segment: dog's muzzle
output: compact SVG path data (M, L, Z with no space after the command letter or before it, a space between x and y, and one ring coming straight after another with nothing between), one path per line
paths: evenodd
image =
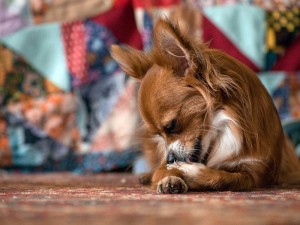
M198 138L194 146L194 150L187 153L187 155L180 154L180 156L174 151L170 150L167 156L166 160L167 164L172 164L175 162L180 162L195 163L200 162L200 156L202 148L201 145L201 140L202 139Z
M196 150L194 151L185 157L180 157L176 156L173 152L171 152L167 155L167 159L166 160L167 164L173 164L175 162L180 162L195 163L199 162L200 158L200 151L198 150Z

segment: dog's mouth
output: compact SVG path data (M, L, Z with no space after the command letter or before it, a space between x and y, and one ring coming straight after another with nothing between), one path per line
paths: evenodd
M167 156L167 164L173 164L175 162L180 162L195 163L199 163L200 161L200 150L197 149L188 154L187 156L183 157L178 156L172 152L169 152Z
M171 151L168 153L167 158L166 160L167 164L172 164L175 162L180 162L195 163L199 163L200 161L200 157L202 149L201 143L201 139L199 138L197 138L197 139L194 146L193 150L188 153L187 155L183 156L182 155L178 156L178 155Z

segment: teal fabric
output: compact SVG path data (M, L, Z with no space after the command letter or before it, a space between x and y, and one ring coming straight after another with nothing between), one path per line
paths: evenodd
M228 5L211 7L207 7L204 9L204 13L214 25L216 25L227 37L231 41L239 48L242 53L246 56L255 64L260 68L263 68L265 59L265 12L263 9L253 6L245 4L230 4Z
M270 94L274 92L278 87L286 78L286 73L284 72L268 72L264 73L260 73L258 74L259 78L266 88L267 90Z
M10 35L6 36L0 40L3 44L10 48L23 57L40 73L60 88L66 91L70 90L70 82L67 70L67 66L64 49L63 43L61 38L61 34L60 25L56 23L41 25L40 26L28 27Z

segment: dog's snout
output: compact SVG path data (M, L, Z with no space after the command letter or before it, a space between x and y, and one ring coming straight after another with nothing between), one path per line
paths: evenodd
M175 162L176 158L174 153L172 152L170 152L167 156L167 164L171 164Z

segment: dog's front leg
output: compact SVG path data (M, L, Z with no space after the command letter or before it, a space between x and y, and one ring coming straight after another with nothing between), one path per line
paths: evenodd
M213 169L206 166L202 164L196 163L190 163L181 162L168 166L168 170L178 169L182 173L182 177L188 187L189 190L202 191L214 190L215 191L239 191L248 190L255 187L258 187L260 182L259 178L256 175L256 178L246 171L242 171L228 172L223 170Z
M181 171L179 169L175 168L168 169L166 164L164 164L157 168L154 173L152 179L152 188L156 189L157 193L166 194L174 194L183 193L187 192L188 188L188 187L184 180L183 179L183 175Z

